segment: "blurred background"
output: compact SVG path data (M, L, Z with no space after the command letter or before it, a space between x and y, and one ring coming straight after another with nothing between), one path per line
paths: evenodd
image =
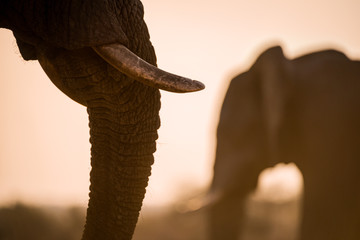
M360 1L354 0L306 0L302 1L282 0L256 0L252 1L232 0L219 1L211 0L143 0L146 21L150 32L152 42L157 52L158 64L162 69L202 81L207 86L204 91L185 95L162 92L161 125L154 165L135 238L140 240L143 233L149 239L175 239L173 232L171 238L166 232L154 233L156 229L164 231L163 223L175 225L174 229L190 235L178 239L203 239L204 215L199 211L187 212L200 206L196 201L186 201L205 192L211 180L216 142L215 135L219 112L225 92L232 77L248 69L260 52L273 45L280 44L289 58L315 50L334 48L343 52L353 59L360 59ZM62 226L55 231L67 232L76 229L80 232L65 237L59 233L60 239L75 239L81 233L83 217L88 198L90 162L90 151L88 123L86 109L71 100L59 91L49 80L37 62L26 62L22 60L11 32L0 28L0 108L2 112L0 119L0 222L0 239L10 221L19 223L18 216L29 216L30 222L48 222L50 231L54 226ZM261 186L250 202L249 209L259 209L268 205L282 203L283 209L291 208L292 215L287 214L291 219L280 220L292 226L284 226L296 233L301 175L293 165L284 167L268 172L261 182ZM73 219L74 224L59 224L59 217ZM259 219L255 210L249 216L255 221ZM192 229L196 223L198 233L191 233L185 229ZM273 192L283 192L280 197L274 198ZM281 214L281 210L275 208L274 212ZM164 209L172 209L165 213Z

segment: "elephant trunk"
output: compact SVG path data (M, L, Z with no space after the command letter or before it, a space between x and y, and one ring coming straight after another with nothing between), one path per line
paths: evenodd
M89 118L91 150L90 197L85 228L83 235L83 240L116 240L131 239L137 220L144 196L153 161L153 154L156 149L157 130L160 125L159 111L160 107L160 90L147 86L120 73L105 62L90 47L73 51L68 51L61 49L50 49L44 48L37 51L39 62L54 84L71 98L87 107Z
M132 89L109 97L97 99L87 102L90 125L91 159L92 169L90 175L90 197L84 233L83 240L98 239L108 240L131 239L135 228L147 185L154 159L152 154L156 149L157 129L160 124L158 112L160 108L160 95L158 90L134 82L131 86ZM133 89L137 89L139 94L135 94Z

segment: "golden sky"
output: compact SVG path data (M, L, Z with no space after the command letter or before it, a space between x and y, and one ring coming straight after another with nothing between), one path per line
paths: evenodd
M161 112L162 126L159 132L158 150L155 154L156 159L146 196L145 206L163 204L173 200L184 191L207 186L211 177L215 142L214 135L223 96L230 78L248 68L259 52L274 44L281 44L286 54L291 57L307 52L331 47L343 51L350 57L360 59L360 13L360 0L307 0L303 1L285 0L255 0L251 1L231 0L220 1L210 0L143 0L145 15L152 41L157 53L159 67L168 71L202 81L206 84L206 89L200 93L184 94L162 93L162 107ZM85 108L70 100L52 85L37 62L26 62L22 60L10 31L1 28L0 33L0 108L2 112L0 122L0 205L13 200L19 200L31 203L72 204L87 204L88 196L90 147L86 112Z

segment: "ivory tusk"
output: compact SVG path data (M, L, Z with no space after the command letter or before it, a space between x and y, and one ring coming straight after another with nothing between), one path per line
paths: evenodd
M203 83L166 72L148 63L133 53L128 49L124 46L120 44L109 44L107 45L97 46L93 48L97 54L98 54L106 61L121 72L130 77L146 85L154 87L160 89L172 92L182 93L198 91L204 89L205 87Z

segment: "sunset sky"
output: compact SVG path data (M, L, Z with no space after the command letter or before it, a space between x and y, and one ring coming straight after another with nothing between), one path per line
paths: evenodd
M144 206L158 205L171 202L186 191L207 187L211 178L215 143L215 131L219 112L225 91L231 78L249 67L260 52L275 44L281 44L287 56L291 58L310 51L332 48L345 52L350 58L360 59L360 0L306 0L302 1L284 0L255 0L251 1L233 0L218 1L212 0L143 0L146 20L153 44L157 52L158 64L162 69L202 81L206 86L205 91L188 94L178 94L162 92L161 127L159 133L158 148ZM58 205L79 204L86 205L88 200L90 157L89 131L86 109L68 98L57 89L46 76L37 62L26 62L21 58L10 30L0 29L0 108L2 113L0 119L0 205L7 204L13 201L21 201L34 204L54 204Z

